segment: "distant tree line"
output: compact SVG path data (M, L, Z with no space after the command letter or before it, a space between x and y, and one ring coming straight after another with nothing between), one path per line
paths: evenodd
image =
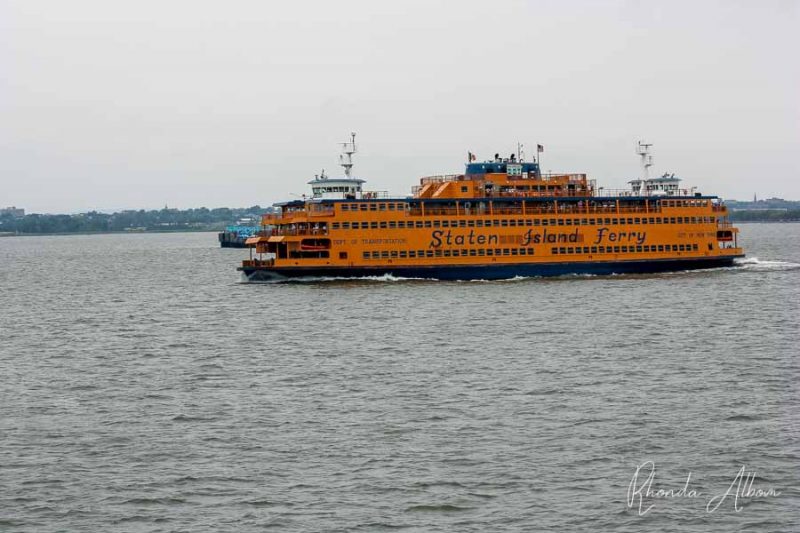
M29 214L22 217L7 215L0 216L0 233L29 234L80 233L138 231L206 231L219 230L244 218L249 218L258 221L261 214L271 211L271 208L263 208L256 205L248 208L219 208L209 209L204 207L184 210L166 208L159 210L131 210L108 214L95 211L71 215L49 214Z
M732 221L741 222L800 222L800 209L769 209L747 210L737 210L730 211L730 217Z

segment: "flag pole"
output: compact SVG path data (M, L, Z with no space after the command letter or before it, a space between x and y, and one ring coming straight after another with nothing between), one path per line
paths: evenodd
M541 153L544 151L539 149L543 146L537 142L537 162L539 174L540 179L542 176Z

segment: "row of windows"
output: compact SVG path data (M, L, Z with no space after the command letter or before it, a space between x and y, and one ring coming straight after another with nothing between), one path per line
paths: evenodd
M439 257L510 256L534 255L534 248L497 248L495 249L443 249L414 250L368 251L364 251L362 255L364 259L414 258Z
M394 259L417 258L452 257L500 256L529 256L534 255L534 248L492 248L488 249L448 249L364 251L362 255L363 259ZM558 247L551 248L551 255L580 254L641 253L698 251L698 244L686 244L648 245L624 246Z
M582 254L627 253L646 253L659 252L698 251L699 248L697 243L691 244L643 245L630 246L622 245L622 246L556 247L551 248L551 254L555 255L568 254Z
M340 204L341 210L346 212L365 211L401 211L407 208L410 204L406 203L395 203L391 202L387 203L370 202L368 203L344 203ZM709 201L705 200L661 200L661 205L665 207L707 207Z
M405 203L354 203L350 204L344 203L340 205L341 210L346 212L351 211L402 211L409 205Z
M716 216L704 217L638 217L580 218L525 219L510 219L428 220L353 222L332 222L332 229L397 229L425 228L488 227L514 227L557 226L647 224L706 224L716 222Z

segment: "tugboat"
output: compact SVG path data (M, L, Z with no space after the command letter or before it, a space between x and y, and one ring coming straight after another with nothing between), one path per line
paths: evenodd
M581 274L643 273L732 266L744 253L737 240L738 229L729 222L728 210L720 198L680 187L680 179L671 175L649 178L651 144L640 142L636 148L642 164L642 177L631 181L629 190L600 189L584 174L541 172L539 161L543 146L537 145L537 159L527 162L521 149L505 159L498 154L481 163L469 152L464 173L423 177L408 197L391 197L385 192L363 191L364 180L352 177L353 155L357 152L354 133L339 157L345 177L333 179L321 175L310 181L312 196L276 204L278 214L263 215L262 224L273 230L246 240L252 255L237 268L249 282L313 276L354 277L390 275L400 277L464 280Z

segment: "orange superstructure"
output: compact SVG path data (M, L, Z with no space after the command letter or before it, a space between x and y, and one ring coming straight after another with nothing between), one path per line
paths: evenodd
M469 162L464 174L422 178L410 197L398 198L362 190L363 181L350 177L355 143L346 143L346 177L338 179L319 177L311 182L314 197L277 204L280 213L263 217L266 232L247 241L256 253L239 268L250 281L303 276L355 277L377 275L447 279L499 279L520 276L544 276L577 273L601 274L660 271L727 266L744 253L737 243L737 229L730 224L726 207L718 198L680 189L674 176L634 180L630 191L599 191L585 174L540 174L538 163L521 161L514 156L479 163Z

